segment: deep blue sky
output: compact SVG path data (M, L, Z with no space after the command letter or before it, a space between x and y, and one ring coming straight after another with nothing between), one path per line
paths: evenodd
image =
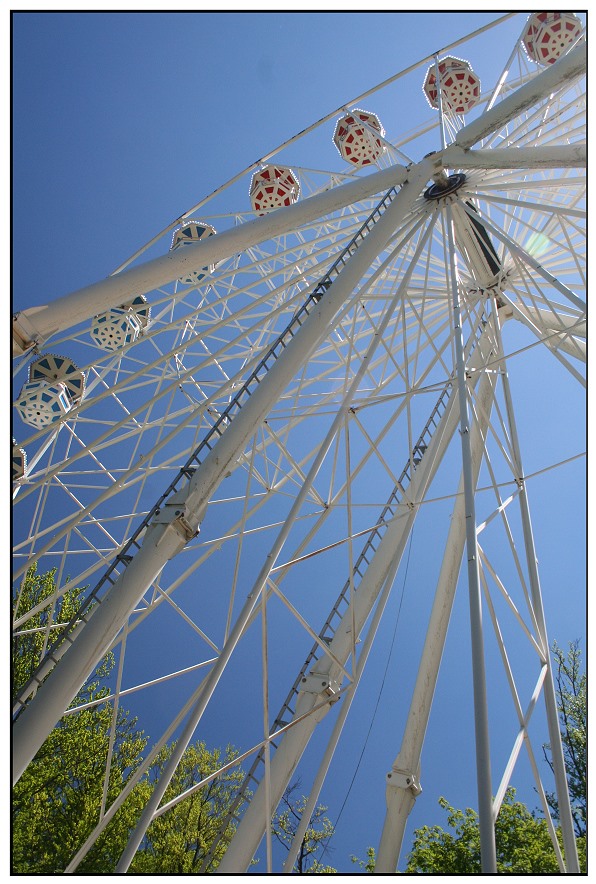
M220 184L305 127L409 65L498 17L497 13L118 13L22 13L13 15L13 310L40 304L108 275L143 243ZM453 767L445 772L441 790L454 804L475 802L473 783L461 767L472 746L466 701L458 708L447 708L439 691L435 713L462 725L451 734ZM578 574L567 574L549 633L563 645L585 634L581 568L584 554L581 541L577 547ZM341 818L329 863L343 865L351 852L364 858L368 844L376 846L379 828L365 803L360 821L354 799ZM523 19L517 18L484 39L472 64L483 82L494 83L521 29ZM444 822L431 781L435 764L431 740L443 741L439 724L430 730L421 795L409 826ZM584 516L576 513L577 525L570 522L565 499L551 499L544 479L538 522L551 536L558 528L562 544L571 544ZM382 117L389 139L408 129L425 101L421 91L425 67L419 69L420 89L411 96L411 105L388 107ZM398 748L397 735L391 735L391 748L381 728L373 731L367 746L368 756L383 753L382 770L390 764ZM445 660L445 677L456 677L467 642L452 643ZM328 798L331 819L335 819L352 777L345 773ZM450 633L466 632L467 605L459 604ZM359 758L370 722L370 709L353 748L353 765ZM531 409L542 394L536 377L529 380L527 407ZM383 692L383 705L408 703L390 687ZM556 549L543 550L547 566L556 567ZM582 481L581 465L568 473L570 483ZM380 690L386 657L375 662ZM354 790L365 787L367 774L364 766ZM531 788L523 798L535 807ZM582 450L582 438L571 448Z
M422 57L496 18L492 12L461 15L329 13L21 13L14 16L14 158L15 230L25 230L32 221L38 231L33 250L27 236L15 236L15 258L25 249L31 274L15 286L15 305L38 303L105 276L151 236L217 186L308 125ZM409 107L394 107L395 119L383 123L392 134L409 129ZM507 28L511 45L521 25L515 21ZM415 99L424 108L422 92Z

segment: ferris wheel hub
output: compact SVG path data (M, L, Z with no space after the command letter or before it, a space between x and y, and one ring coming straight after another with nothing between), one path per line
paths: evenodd
M466 175L460 172L450 175L445 182L436 182L425 191L424 196L427 200L438 200L454 193L466 182Z

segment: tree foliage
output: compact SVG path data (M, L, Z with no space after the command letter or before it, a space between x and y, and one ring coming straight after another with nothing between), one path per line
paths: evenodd
M148 739L137 728L137 721L119 706L115 717L110 702L95 702L108 696L106 681L114 662L110 654L100 665L71 705L88 707L67 713L53 730L13 790L13 871L18 874L53 874L62 872L98 823L100 808L109 808L139 766ZM237 766L183 800L151 824L129 871L144 873L191 873L198 869L245 775ZM40 576L34 566L27 574L18 601L17 615L39 606L43 608L22 624L15 642L13 671L15 692L26 683L40 661L50 610L41 603L50 599L52 623L67 623L79 607L81 591L71 587L57 599L54 570ZM134 789L76 870L82 874L112 874L157 779L173 749L173 744L164 748L149 773ZM209 751L202 742L188 746L163 799L169 801L236 757L230 746L222 759L219 750ZM217 867L234 830L229 823L211 862L210 869ZM108 778L105 770L111 741L113 746Z
M43 574L37 574L37 565L35 564L27 571L21 590L14 600L14 617L15 621L37 607L45 603L42 608L21 624L13 642L12 669L13 690L15 694L28 682L41 659L50 622L61 624L68 622L78 609L80 600L81 590L74 588L68 588L59 600L55 580L55 568Z
M245 776L240 766L235 766L189 795L151 823L141 845L130 866L130 873L151 874L190 874L199 872L215 838L226 819L227 813ZM223 758L219 749L209 750L203 742L197 742L186 749L162 800L164 804L196 786L204 779L237 757L237 751L228 746ZM226 824L222 837L209 862L208 871L213 871L219 864L235 830L235 825L231 821ZM151 783L158 779L173 749L173 744L165 747L151 771Z
M361 860L356 856L352 854L350 858L352 863L357 864L363 872L371 874L374 873L376 862L376 852L373 846L369 846L366 852L367 860Z
M587 676L582 672L581 657L578 642L571 642L567 654L555 643L552 650L556 668L555 683L566 769L581 870L586 869L587 784L586 779L587 713ZM477 815L473 810L456 810L442 797L439 804L448 812L448 825L452 832L446 832L440 826L424 827L415 831L413 848L408 858L406 873L431 872L447 874L472 874L480 872L480 845ZM513 873L541 873L558 872L558 865L545 820L530 812L525 805L514 800L515 790L509 789L496 821L495 831L498 871ZM558 820L558 803L555 793L547 793L547 798L554 820ZM545 758L552 770L550 746L544 745Z
M62 871L96 824L103 799L108 807L120 792L140 762L147 738L136 728L136 720L120 708L113 723L113 711L107 703L99 703L82 710L66 714L49 736L23 774L13 790L13 870L17 873L50 874ZM130 826L148 793L147 785L139 784L83 863L81 871L111 871L124 847ZM31 616L22 626L13 646L13 673L15 690L26 684L39 661L49 609L45 609ZM54 570L40 576L33 566L26 576L18 603L19 610L28 611L55 594ZM107 657L75 699L73 705L93 703L108 695L108 688L102 685L114 661ZM53 622L66 623L78 607L80 590L72 588L53 602ZM107 779L105 771L112 728L114 732L112 761Z
M25 771L13 791L13 871L17 874L53 874L62 872L98 822L100 810L109 808L140 764L148 740L128 712L119 707L115 715L108 698L107 679L114 663L111 655L106 656ZM132 874L191 874L200 872L208 855L208 871L216 870L235 831L235 824L226 817L245 775L237 764L198 789L198 784L238 756L232 746L222 752L197 742L186 749L161 803L187 795L151 823L129 869ZM566 654L555 644L556 684L561 730L581 868L585 869L587 787L586 782L587 713L586 686L578 643L572 642ZM28 682L45 651L49 623L67 623L79 608L81 590L70 587L58 598L54 571L38 575L35 565L28 571L15 605L15 615L36 610L20 627L13 644L13 681L15 692ZM405 872L411 874L480 874L480 840L477 814L471 809L457 810L442 797L439 803L447 814L448 831L438 826L417 828ZM498 872L514 874L542 874L559 872L546 822L515 799L515 789L508 789L495 824ZM163 748L148 775L139 782L77 869L81 874L107 874L112 873L143 808L173 749L174 743ZM293 868L294 873L333 873L337 870L321 861L335 828L319 804L309 822ZM289 850L308 799L293 796L300 784L296 782L285 791L280 809L272 819L272 833L279 843ZM375 852L369 847L366 862L351 858L366 872L374 872ZM556 795L546 793L555 820L559 819ZM223 826L224 831L211 857L210 848ZM545 758L552 768L550 746L544 746ZM112 759L106 775L106 765L109 751Z
M480 859L480 839L477 813L468 807L464 812L454 808L442 797L439 802L447 814L447 823L450 831L445 831L439 826L425 826L415 831L413 848L407 859L406 874L479 874L481 870ZM559 871L556 857L545 820L533 815L523 803L515 800L515 790L511 787L507 792L496 820L495 833L498 872L513 874L538 874L555 873Z
M568 653L564 652L555 642L552 651L556 667L555 682L562 740L573 820L576 836L582 837L586 835L587 819L587 680L585 672L582 672L582 660L578 641L570 642ZM557 799L555 793L547 793L547 800L555 819L559 819ZM547 763L553 769L550 747L547 743L543 748Z
M329 849L327 843L333 834L334 826L325 814L326 807L320 804L315 808L306 830L292 871L299 874L309 873L314 874L336 873L336 869L321 862L320 856ZM300 784L298 780L286 789L282 798L282 810L275 815L272 822L272 833L284 847L289 851L298 826L306 807L308 797L293 798L292 794L299 788Z

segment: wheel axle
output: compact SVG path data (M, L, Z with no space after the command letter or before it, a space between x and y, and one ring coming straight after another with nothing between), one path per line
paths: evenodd
M466 175L460 172L450 175L445 183L434 183L425 191L424 196L427 200L437 200L456 192L466 181Z

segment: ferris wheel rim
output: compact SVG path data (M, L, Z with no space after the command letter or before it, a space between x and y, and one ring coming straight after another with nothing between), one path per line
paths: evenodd
M448 189L447 193L440 194L435 188L439 187L436 182L427 188L426 193L432 192L433 196L430 198L434 200L453 195L455 199L455 196L460 187L463 187L464 183L468 183L461 179L465 179L464 172L454 173L454 175L462 176L457 178L457 184L455 181L453 184L453 189ZM429 310L428 331L425 326L423 334L427 334L430 340L430 336L429 329L440 328L441 318L433 318ZM341 365L341 352L340 347L342 346L340 342L339 344L329 345L329 353L335 356L338 365ZM302 465L298 459L296 465L292 468L294 477L300 476L300 472L304 473L304 467L308 461L306 459ZM468 318L471 322L473 316L477 321L480 317L480 312L478 311L476 305L475 307L469 309ZM485 231L487 230L490 232L494 233L495 229L494 224L491 228L491 222L487 219L482 219L485 227ZM261 264L265 266L270 258L264 256L259 259L255 259L254 264L256 265ZM159 364L165 363L165 358L163 354L159 355L161 356L156 357L156 365ZM280 315L282 315L287 306L280 302L278 309ZM574 155L572 162L578 162L579 150L580 149L576 149ZM247 459L245 455L243 455L244 459L242 465L242 469L246 470L247 464ZM572 206L571 209L566 210L572 214L568 215L571 217L575 211L579 213L581 210L577 209L576 211ZM249 752L254 752L256 747L254 747L245 753L243 753L242 757L248 756ZM411 242L414 244L421 241L419 240L415 240L414 235L415 234L411 234ZM523 220L519 222L522 226L522 228L525 224L528 228L530 223ZM432 271L427 269L426 273L427 273L426 279L428 280L431 275L432 277ZM452 148L451 152L451 156L457 156L456 148ZM297 266L303 259L302 257L298 257L294 265ZM573 306L577 307L580 311L583 302L579 302ZM209 640L214 648L218 647L220 645L215 644L214 640L209 639ZM529 210L529 206L521 206L521 213L525 210ZM351 342L353 347L356 345L357 338L354 337ZM263 744L267 742L270 736L265 735L263 740ZM362 332L362 341L366 342L366 334ZM246 329L242 329L239 334L247 334ZM308 390L308 378L305 384L304 390ZM324 351L321 351L319 358L325 357ZM253 454L256 450L256 441L253 446ZM518 200L517 204L517 208L520 208L521 201ZM449 148L445 148L446 155L449 155ZM222 325L226 321L222 313ZM342 325L341 329L343 334L345 335L345 329ZM431 265L430 256L430 246L429 249L429 266ZM138 371L140 376L143 370L139 367ZM89 509L90 513L94 504L90 504ZM376 448L380 451L380 446L377 442ZM266 449L265 443L263 443L263 451L267 450ZM123 389L124 389L126 382L122 381ZM354 532L353 537L354 538L356 537L358 532ZM463 136L462 140L465 145L465 136ZM480 162L480 159L476 158L475 162ZM171 384L173 388L175 381L172 381ZM478 196L478 190L473 192ZM421 193L422 200L424 199L424 195ZM230 276L233 277L232 271L230 271ZM245 500L248 502L248 493ZM265 304L266 299L264 296L263 301ZM42 431L36 435L40 436L42 433ZM123 268L118 268L118 271L115 271L116 273ZM535 202L534 207L534 211L537 204ZM414 298L412 298L412 304L414 304ZM229 382L233 385L233 380ZM295 425L299 427L299 422ZM69 462L74 464L74 460ZM428 359L430 357L426 356L424 357ZM404 360L404 365L406 364L406 360ZM291 425L288 431L288 433L291 429ZM410 454L410 460L413 458ZM577 215L578 218L583 216ZM191 209L189 214L193 212ZM571 244L569 247L571 252ZM132 260L137 256L133 256ZM288 403L292 400L288 399ZM125 417L121 420L125 421ZM425 62L420 62L421 65ZM510 309L512 304L509 304ZM424 353L424 350L419 351ZM415 358L418 359L418 354ZM36 534L41 533L36 531ZM485 168L484 170L486 173L487 171ZM206 402L209 398L207 396ZM422 277L422 278L424 282L424 277ZM537 297L534 294L533 297ZM272 329L275 327L272 325ZM135 349L131 347L131 350ZM251 364L248 361L247 364ZM378 395L381 395L380 391ZM84 414L84 408L82 413ZM279 566L281 569L282 565ZM268 157L273 155L268 155ZM479 189L481 190L481 185ZM425 346L430 346L429 344ZM130 469L132 470L132 465ZM240 524L239 522L235 524ZM352 540L350 540L351 545ZM382 390L382 387L379 389ZM215 402L215 399L212 401ZM273 435L270 437L273 438ZM409 447L412 449L412 446ZM349 535L352 537L352 534ZM246 521L244 524L246 525ZM51 529L47 529L48 531ZM347 310L346 315L347 317ZM387 298L384 299L387 300ZM256 326L256 320L255 323ZM323 498L320 499L323 500Z

